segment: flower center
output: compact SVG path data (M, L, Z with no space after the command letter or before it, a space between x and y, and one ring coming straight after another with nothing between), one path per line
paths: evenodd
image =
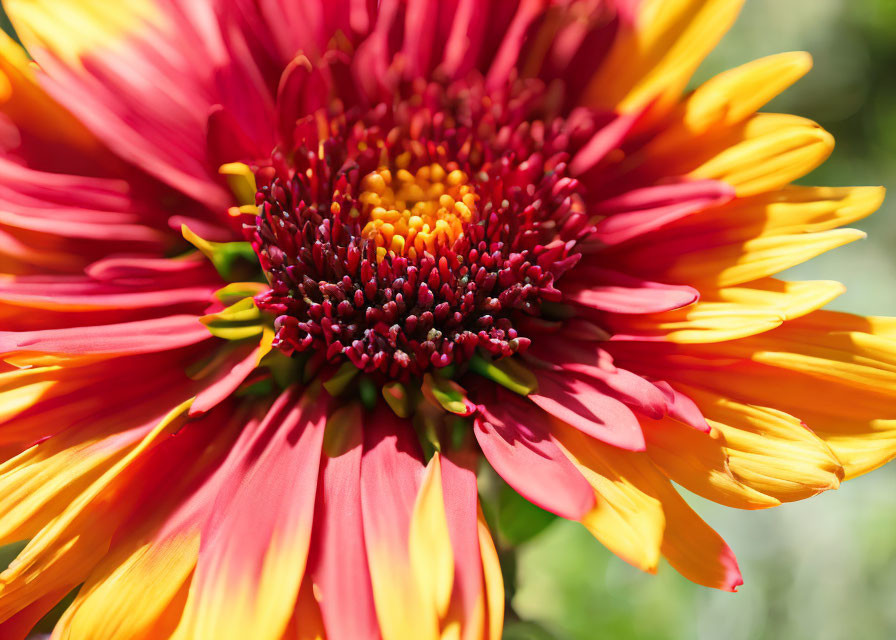
M269 162L252 168L258 188L258 215L244 228L271 288L256 298L257 306L275 316L275 346L288 355L303 354L318 366L350 363L379 380L404 380L422 375L429 369L457 365L459 374L475 355L490 359L509 357L526 349L531 341L519 331L561 295L553 283L580 259L579 242L590 230L581 183L568 176L569 144L589 137L589 122L547 115L541 87L522 84L505 93L489 93L481 80L446 85L430 84L394 96L390 102L346 110L339 101L296 122L291 144L275 150Z
M362 182L363 191L358 199L364 207L367 222L361 233L363 237L374 242L377 247L377 259L382 260L387 253L415 260L426 252L435 256L437 246L450 247L463 233L463 224L472 222L477 211L477 196L466 173L458 169L447 169L436 163L420 167L414 174L402 167L393 173L388 167L381 167L366 176Z

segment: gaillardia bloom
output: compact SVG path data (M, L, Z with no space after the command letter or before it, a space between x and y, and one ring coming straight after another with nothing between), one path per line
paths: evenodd
M843 291L837 282L780 282L773 274L863 235L840 227L877 209L882 189L788 186L831 153L832 138L810 120L756 111L810 68L806 54L778 54L727 72L686 95L690 75L738 14L740 0L9 0L4 4L34 63L8 38L2 43L2 184L0 188L0 367L0 542L31 540L0 578L0 637L20 638L66 594L78 589L53 638L81 640L481 639L501 637L504 596L495 548L478 501L476 473L486 461L518 494L558 516L581 521L604 545L635 566L654 572L661 556L695 583L732 591L742 582L734 556L721 538L688 507L671 482L730 507L758 509L811 496L882 464L896 454L896 323L818 310Z

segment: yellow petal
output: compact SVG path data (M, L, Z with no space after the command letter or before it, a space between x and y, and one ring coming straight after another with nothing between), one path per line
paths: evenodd
M676 421L667 418L659 421L643 421L642 426L647 444L647 455L669 478L689 490L701 496L727 506L745 509L757 509L780 505L780 500L765 494L739 481L729 468L723 439L718 431L706 434Z
M3 588L0 592L0 619L5 619L43 594L66 586L70 588L81 581L107 551L114 532L120 523L113 510L108 509L99 498L139 456L182 426L192 401L192 398L174 409L138 444L80 493L63 512L40 530L19 555L0 576Z
M862 232L836 228L856 221L875 211L883 201L884 189L875 187L843 188L822 188L789 186L775 192L736 200L685 219L658 232L648 245L631 250L619 257L635 271L664 282L686 283L703 291L731 286L770 276L832 248L862 237Z
M39 367L30 369L19 370L0 374L0 423L4 422L37 403L59 384L59 377L60 367Z
M722 150L689 173L694 178L713 179L723 181L735 187L737 194L742 197L770 191L779 188L808 173L822 163L832 152L834 145L833 137L814 122L794 116L777 114L757 114L742 126L736 143Z
M655 476L653 485L662 502L667 524L664 534L662 550L664 556L677 571L690 580L704 586L730 591L735 591L737 587L743 583L734 555L721 537L690 508L668 481L662 481Z
M892 320L859 317L846 314L819 311L788 323L766 336L759 336L735 343L714 345L711 353L700 347L689 347L678 356L673 356L675 363L659 364L659 368L672 374L676 380L722 393L743 403L775 407L799 419L827 444L843 466L847 479L878 467L896 456L896 345Z
M586 89L586 103L592 106L625 111L637 110L656 98L662 106L674 102L686 86L692 74L733 23L741 8L744 0L645 0L638 9L637 23L620 34L603 64Z
M581 521L597 539L614 553L634 566L645 571L655 572L660 558L665 520L660 502L655 497L644 492L639 486L639 478L650 471L644 471L651 462L642 456L629 455L613 447L602 444L568 425L557 423L554 433L563 449L593 487L597 498L595 506Z
M651 339L683 344L724 342L754 335L774 329L787 320L802 316L823 306L846 290L840 283L830 281L784 282L769 278L752 282L748 286L701 290L701 300L687 307L663 313L613 317L607 320L617 339Z
M56 632L61 640L88 638L108 640L152 640L158 637L167 637L175 629L183 610L190 578L198 556L199 544L198 531L177 536L158 542L147 541L134 547L128 542L119 542L119 547L100 563L80 590L77 597L58 624Z
M440 456L438 451L428 464L420 490L417 497L411 522L409 543L411 564L413 573L424 602L433 607L441 620L445 617L450 603L454 579L454 560L445 511L445 505L442 490Z
M4 6L18 34L29 49L38 47L47 49L70 64L79 62L82 53L110 46L147 22L158 24L160 20L159 9L151 0L133 0L111 6L104 0L6 0Z
M505 595L502 574L498 556L487 524L480 508L479 507L478 522L478 532L480 552L482 558L486 598L488 613L488 640L500 640L503 632Z
M0 110L9 116L14 124L39 139L45 139L53 144L79 149L89 156L101 148L96 140L81 123L46 94L35 78L31 61L23 49L4 33L0 33ZM13 3L5 3L5 8Z
M717 75L699 87L679 106L671 117L671 122L649 145L650 155L674 154L679 152L682 144L687 145L692 144L694 139L718 127L730 127L753 115L756 111L807 73L812 64L811 56L804 52L792 52L774 55L759 59Z
M722 435L729 471L741 483L783 502L793 501L806 498L826 490L838 488L844 472L841 463L826 444L797 418L777 409L737 402L720 394L682 385L678 388L696 402L710 426Z
M614 511L603 514L589 524L590 513L583 521L597 538L606 544L605 539L611 541L610 549L627 560L636 559L635 566L653 571L660 552L683 575L694 582L719 589L734 590L741 582L734 556L722 539L691 510L663 474L653 464L645 453L624 451L597 441L566 425L558 425L556 435L573 459L594 485L600 503L604 502Z
M673 282L686 281L706 284L717 287L727 287L768 277L809 260L825 252L866 237L864 232L853 229L836 229L829 231L807 234L771 235L746 241L742 244L728 244L711 247L701 251L694 251L682 256L669 270L669 280Z

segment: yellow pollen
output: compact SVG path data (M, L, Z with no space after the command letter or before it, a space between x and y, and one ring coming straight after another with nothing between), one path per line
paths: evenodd
M407 168L411 158L403 155L395 162L398 168L394 173L384 166L364 177L362 184L363 191L359 197L366 223L362 230L362 236L375 243L379 261L388 253L415 258L426 252L434 254L438 246L451 246L463 233L463 225L475 219L478 197L469 181L467 174L457 169L449 170L438 164L425 165L412 174Z

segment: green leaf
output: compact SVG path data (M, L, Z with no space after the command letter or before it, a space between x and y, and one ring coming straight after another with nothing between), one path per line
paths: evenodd
M529 502L505 483L501 488L498 495L497 516L497 525L502 536L510 543L516 545L529 541L541 532L558 517L538 507Z

